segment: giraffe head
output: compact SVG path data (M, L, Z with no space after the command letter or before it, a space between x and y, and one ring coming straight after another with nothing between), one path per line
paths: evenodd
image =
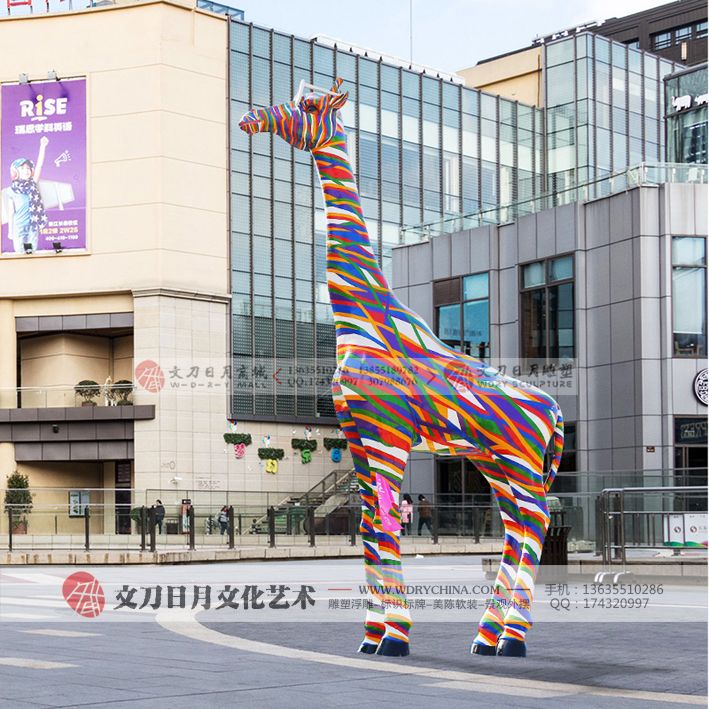
M241 129L251 135L262 132L270 132L279 136L294 147L303 150L315 150L328 144L338 132L338 111L346 102L348 94L338 92L343 79L337 78L330 91L302 95L306 86L302 81L298 92L292 101L267 108L253 108L243 116L239 124ZM312 89L316 87L307 86Z

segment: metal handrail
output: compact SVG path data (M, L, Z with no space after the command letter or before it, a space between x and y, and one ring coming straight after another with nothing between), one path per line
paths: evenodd
M630 515L634 526L637 517L648 520L648 533L652 516L659 516L664 529L665 518L678 514L686 514L684 510L626 510L626 496L637 494L656 494L677 495L690 494L706 496L708 491L704 486L668 486L660 487L606 488L599 494L599 512L601 516L601 549L604 566L610 567L615 561L619 561L624 569L627 562L626 517ZM633 543L633 548L650 549L664 549L666 544L659 545L649 542L645 544ZM651 536L655 540L654 530ZM619 554L619 558L614 555Z

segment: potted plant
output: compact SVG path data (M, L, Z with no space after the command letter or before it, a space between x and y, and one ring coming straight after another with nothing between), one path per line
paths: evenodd
M128 380L120 380L111 386L111 393L115 400L117 406L126 405L132 405L132 402L129 398L134 389L132 382Z
M27 514L31 513L33 496L29 489L29 483L28 476L15 471L12 475L8 476L7 478L4 502L6 512L12 510L12 532L16 534L26 534L28 525Z
M99 396L101 390L97 382L90 380L81 380L75 387L75 392L83 398L82 406L96 406L95 397Z

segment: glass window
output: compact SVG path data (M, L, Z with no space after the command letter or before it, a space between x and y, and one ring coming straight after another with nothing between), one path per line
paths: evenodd
M488 297L489 291L489 278L488 273L482 273L463 277L463 300L471 300Z
M693 26L691 25L680 27L675 29L675 44L679 44L684 41L691 39Z
M570 255L553 259L549 263L549 282L559 281L573 278L573 257Z
M673 305L674 355L687 357L706 356L707 352L706 343L706 242L704 238L690 237L674 237L672 241L672 299Z
M402 73L402 92L405 97L408 97L419 100L420 96L420 76L421 75L404 70Z
M639 50L640 48L640 44L639 39L635 38L635 39L627 40L623 43L630 49Z
M656 50L667 48L672 45L672 35L671 30L667 32L663 32L652 35L651 40L653 49Z
M595 57L597 61L609 64L610 62L610 44L609 40L599 35L595 35Z
M497 97L482 93L480 96L481 114L484 119L488 119L491 121L497 121Z
M696 24L695 29L695 34L696 38L707 38L707 20L700 22Z
M480 94L476 91L467 88L463 88L462 93L462 108L463 112L473 115L479 115L479 98Z
M437 106L440 105L440 82L437 80L427 76L422 76L423 92L423 101Z
M549 68L546 73L547 101L547 106L553 106L570 103L574 100L574 64L571 63Z
M434 306L436 306L438 335L449 346L481 359L486 359L489 355L489 289L487 272L468 276L436 282L434 286ZM461 298L462 289L462 303L444 304Z
M361 57L359 59L359 73L360 83L363 85L375 88L377 87L377 63Z
M546 66L549 67L573 61L574 57L574 38L563 40L545 46L546 56Z
M574 357L574 321L575 317L574 302L573 256L564 256L523 266L522 275L521 314L522 356L526 358L539 359L562 359ZM545 268L548 275L549 286L545 286Z
M461 304L438 306L437 311L438 330L437 335L444 343L452 347L458 348L460 345L461 335L460 328L461 308Z
M528 288L545 284L544 262L538 262L523 266L523 287Z
M535 359L546 358L546 321L545 288L528 291L522 293L521 313L522 317L522 353L524 357Z

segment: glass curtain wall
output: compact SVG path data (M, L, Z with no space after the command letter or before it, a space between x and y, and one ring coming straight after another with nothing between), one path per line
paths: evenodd
M466 88L452 82L356 54L232 20L230 24L231 207L234 383L233 416L286 421L334 417L330 388L335 359L334 327L326 286L326 223L318 177L309 153L295 150L280 139L263 134L251 139L237 128L242 114L253 106L266 106L291 100L302 78L316 86L329 87L336 76L342 77L350 98L343 111L349 149L372 245L387 277L391 276L392 247L400 243L400 227L514 202L519 195L536 196L542 189L542 111Z
M577 200L573 186L600 178L642 162L656 162L664 159L664 133L661 128L664 109L663 77L675 71L675 64L650 54L590 33L581 34L552 43L545 47L545 95L547 139L547 189L551 192L560 193L558 203L566 203ZM596 194L593 190L589 196L602 196L602 182Z

